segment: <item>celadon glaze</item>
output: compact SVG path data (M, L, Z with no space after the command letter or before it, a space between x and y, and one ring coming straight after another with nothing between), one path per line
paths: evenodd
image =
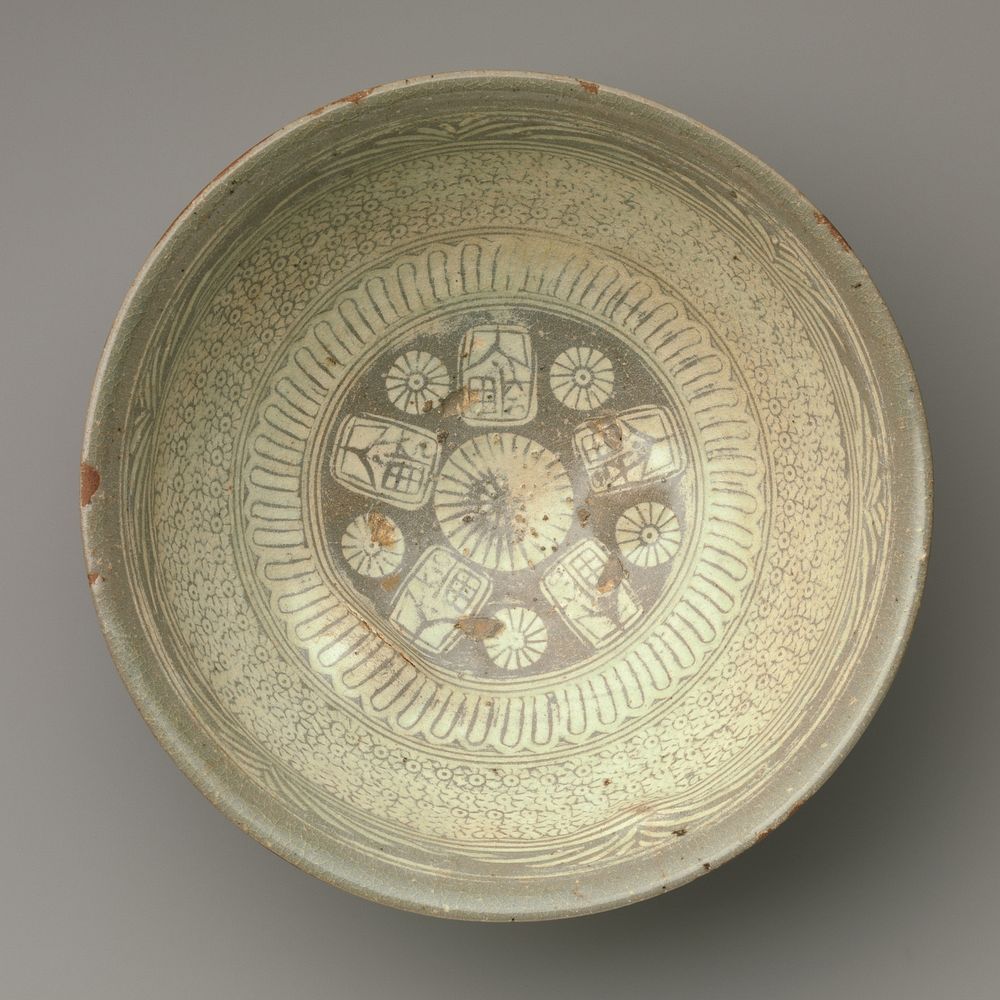
M675 112L589 82L512 73L464 73L406 81L353 95L278 131L222 173L184 211L152 253L122 308L101 363L88 421L81 496L88 576L115 661L152 730L207 797L265 845L316 876L373 899L438 915L501 920L546 918L601 910L666 890L710 870L770 830L829 774L862 730L892 678L918 603L929 537L929 458L919 395L899 337L871 281L839 233L782 178L725 139Z

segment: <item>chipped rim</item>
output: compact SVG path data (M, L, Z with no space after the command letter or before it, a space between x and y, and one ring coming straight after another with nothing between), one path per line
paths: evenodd
M595 913L642 900L679 886L714 869L762 839L803 804L830 776L862 734L890 686L912 631L925 580L931 532L933 483L929 440L920 393L907 351L887 308L863 265L838 230L801 192L753 154L696 120L643 97L576 78L527 72L475 70L415 77L359 91L314 110L256 143L210 181L175 218L142 265L119 310L103 350L88 406L81 464L81 519L87 576L100 623L117 668L137 707L159 742L198 789L234 823L274 853L320 879L365 898L415 912L473 920L539 920ZM246 781L172 692L136 622L127 578L114 570L120 545L118 533L119 412L130 396L129 360L142 345L142 306L153 279L194 214L239 169L317 118L331 119L356 106L411 87L445 93L468 87L514 90L530 88L553 96L584 93L613 110L644 114L679 130L726 166L743 172L743 183L784 220L831 280L864 338L886 404L896 544L882 599L867 646L853 664L863 696L833 707L818 731L777 769L776 774L749 804L708 830L686 837L694 851L664 872L653 856L605 870L580 893L578 881L567 879L541 896L504 889L484 895L440 888L433 878L402 879L397 868L382 869L328 837L321 845L302 838L302 824L274 797Z

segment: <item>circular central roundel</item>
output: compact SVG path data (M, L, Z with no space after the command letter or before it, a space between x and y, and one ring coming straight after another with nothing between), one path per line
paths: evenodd
M454 675L512 681L570 667L622 648L652 615L678 573L695 506L696 480L679 413L667 387L628 344L595 325L534 307L492 307L464 309L408 330L370 355L329 411L322 453L319 525L330 581L390 645Z
M581 257L579 248L517 237L479 238L415 251L338 294L305 321L273 373L247 441L243 477L247 566L289 652L328 680L332 693L417 739L513 753L528 746L539 751L615 730L690 683L712 658L750 593L764 529L763 470L747 397L709 329L667 290L618 264Z
M505 432L475 436L450 455L441 472L434 494L434 510L445 537L463 555L487 569L507 571L528 569L541 561L564 540L572 521L573 501L572 484L558 456L525 436Z

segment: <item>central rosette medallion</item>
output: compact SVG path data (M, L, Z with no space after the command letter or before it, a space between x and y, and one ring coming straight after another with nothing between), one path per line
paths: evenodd
M573 518L573 494L571 482L558 456L531 439L507 432L475 436L449 456L439 476L433 499L436 517L447 540L466 557L489 570L512 571L530 568L551 555L565 538Z

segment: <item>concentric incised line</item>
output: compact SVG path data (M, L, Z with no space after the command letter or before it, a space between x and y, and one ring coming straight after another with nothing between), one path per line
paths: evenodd
M443 136L456 150L438 156L445 182L429 204L453 215L448 241L390 267L364 262L367 277L294 332L297 338L256 409L245 450L208 470L221 497L244 468L237 532L243 573L261 618L273 617L287 633L288 647L267 647L276 662L307 658L311 669L291 672L296 689L317 683L336 705L333 713L272 686L276 670L253 660L254 627L236 636L198 626L222 574L214 559L186 560L187 545L224 556L212 516L227 518L229 506L196 489L152 491L138 469L204 473L214 440L197 466L198 426L186 415L191 393L167 392L168 350L159 348L139 378L128 433L127 497L134 552L146 556L150 533L171 558L155 561L156 584L145 585L147 568L131 567L152 630L175 615L190 652L176 667L189 693L209 690L218 703L198 708L251 781L281 792L304 822L318 822L381 860L399 853L412 873L417 829L487 863L530 865L538 872L587 869L661 849L678 825L668 795L708 821L714 810L732 811L759 779L761 746L776 744L777 706L792 717L829 676L846 685L853 673L832 670L837 644L819 636L856 635L860 649L878 607L891 512L884 437L860 342L813 265L785 232L773 229L747 201L702 184L692 166L661 179L673 198L656 217L649 197L627 185L627 203L599 176L596 153L584 168L572 157L534 152L530 170L518 170L520 150L471 152L451 134L485 135L488 123L472 118L420 139L436 152ZM358 580L342 564L337 580L320 564L306 523L312 508L309 436L352 372L370 364L393 325L465 295L549 300L593 317L650 354L655 369L674 386L702 453L687 458L704 476L705 510L689 523L670 571L685 575L677 604L655 610L663 626L610 649L581 676L530 686L513 670L485 696L395 653L366 627L341 589ZM612 255L578 250L590 227L626 225L633 202L643 221L631 231L663 233L663 246L636 248L664 277L663 254L682 262L667 280L690 301L702 301L682 272L699 253L694 236L666 226L692 208L719 232L718 261L731 272L719 310L731 323L724 350L662 285ZM538 177L553 180L538 202L577 213L578 223L553 220L533 247L520 236L483 239L473 226L510 226L492 215L494 205L517 212L519 199L495 194ZM593 460L593 488L635 507L632 467L654 471L663 463L627 466L600 446L644 428L634 419L588 428L580 450ZM594 826L565 796L580 783L562 779L582 761L600 775L620 755L632 762L645 753L649 767L620 767L611 786L596 785ZM781 670L747 670L753 689L712 663L732 630ZM303 315L289 292L243 296L280 340ZM190 365L172 383L182 388L224 370L197 329L184 342ZM847 468L852 521L862 528L834 544L844 514L837 488ZM825 558L822 574L779 572L811 546ZM521 770L480 766L460 758L484 750L518 758ZM753 342L760 310L781 306L771 346ZM795 531L821 496L823 545ZM301 732L328 738L331 715L347 723L349 738L303 748ZM756 281L757 313L741 316L737 282ZM380 777L401 773L408 770L399 797L378 799ZM788 641L779 651L763 642L782 614L789 618ZM470 382L463 421L473 423L487 394ZM825 596L792 589L804 585L834 593L851 609L846 623ZM853 378L838 373L842 355L860 361L860 398ZM709 710L685 697L686 683L696 675ZM470 776L485 783L465 821L454 819L470 802ZM516 803L498 818L482 809L508 793ZM764 434L756 437L746 391L763 411ZM267 281L274 250L243 281ZM422 864L438 875L441 853L431 842ZM341 194L316 231L339 231L328 219L346 203ZM629 559L616 536L616 546L634 580L647 571ZM407 180L419 142L405 133ZM415 238L433 211L408 218ZM472 190L476 177L489 178L491 198ZM410 536L403 567L422 554ZM378 232L368 214L356 242ZM291 229L304 263L310 262L299 230ZM180 507L192 504L205 523L201 528ZM228 305L219 311L220 331L231 328ZM232 392L245 380L233 357ZM400 490L392 506L404 509L412 494ZM682 568L689 548L697 553L690 575ZM750 597L761 580L769 604ZM648 802L642 816L618 806ZM649 711L673 699L669 717ZM385 202L394 222L403 200ZM528 423L504 395L507 414ZM793 611L807 601L812 621ZM159 461L140 461L156 444ZM821 368L810 354L831 352ZM398 261L394 243L381 259ZM337 520L331 552L345 525ZM455 778L440 778L442 760ZM604 416L580 410L580 421ZM354 711L366 717L352 732ZM510 125L494 125L506 141ZM495 838L518 840L511 850Z
M534 237L473 237L454 245L438 244L392 263L341 294L307 327L260 407L261 421L250 434L246 484L253 496L245 537L275 619L283 623L289 643L350 703L420 742L513 754L547 752L619 730L680 689L702 669L751 594L765 518L759 440L745 392L706 328L668 293L622 264L599 261ZM501 421L532 423L540 395L513 363L537 365L537 350L507 318L514 303L520 308L568 310L595 323L642 355L658 383L657 398L607 412L572 411L559 452L538 443L549 427L533 423L530 438ZM453 443L429 414L407 416L405 423L345 405L348 387L374 363L391 331L432 321L446 297L455 316L464 300L476 318L468 362L456 374L462 404L442 418L473 426L490 412L491 425ZM405 655L365 625L371 607L360 600L338 550L339 571L324 547L323 493L332 483L421 520L426 507L444 542L420 553L410 537L398 581L384 589L392 606L386 624L409 645ZM541 599L549 592L549 649L537 664L547 666L554 628L567 628L581 645L574 662L550 676L529 666L511 672L489 692L439 660L470 640L462 627L494 629L496 609L489 606L489 574L499 599L508 587L492 574L527 572L534 562ZM613 518L603 542L580 548L578 519L565 463L579 463L594 509L635 507L632 491L661 491L670 477L686 477L684 536L663 599L643 600L618 548ZM517 387L491 396L486 362L503 387ZM441 613L425 614L427 593L439 603ZM462 407L474 398L481 404L472 421Z

